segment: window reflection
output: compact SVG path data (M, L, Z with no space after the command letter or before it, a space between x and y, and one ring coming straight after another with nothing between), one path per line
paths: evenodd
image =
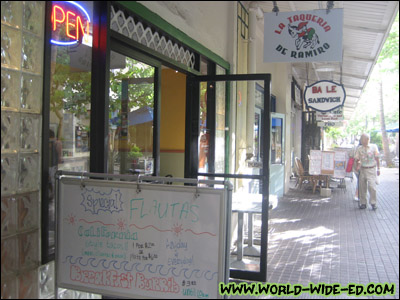
M63 45L51 44L50 97L49 136L49 185L48 189L49 205L49 252L54 253L54 224L55 214L54 210L55 192L55 172L59 170L76 171L82 172L89 171L90 129L91 87L91 70L92 52L91 43L82 43L82 37L75 45ZM52 40L61 40L64 33L62 25L58 24L60 30L52 31ZM78 2L92 17L93 13L92 2L88 1ZM92 27L90 23L89 32L92 35ZM76 22L71 14L71 23ZM92 40L91 36L86 39Z
M152 174L154 169L153 148L153 121L154 99L154 80L155 68L141 62L115 52L111 52L110 72L109 137L109 157L108 172L117 174L140 173Z
M281 164L282 162L282 119L278 118L272 118L271 142L271 163L274 164Z
M200 121L199 144L199 172L207 173L209 168L208 169L209 157L209 140L210 136L209 131L207 127L207 82L200 82L200 115L199 117Z
M215 146L215 173L225 173L225 146L226 134L225 113L226 108L225 104L226 98L226 82L216 82L216 123ZM216 70L217 75L225 75L226 73L225 69L217 65Z

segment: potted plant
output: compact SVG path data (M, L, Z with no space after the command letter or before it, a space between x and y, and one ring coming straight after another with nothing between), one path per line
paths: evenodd
M133 165L137 165L139 160L139 158L143 156L142 152L141 152L139 147L134 144L131 148L128 154L128 157L133 160L132 161Z

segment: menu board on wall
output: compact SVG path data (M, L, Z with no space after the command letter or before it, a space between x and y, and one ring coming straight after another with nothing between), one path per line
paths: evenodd
M101 180L86 180L83 185L79 179L62 177L59 181L59 191L57 205L57 225L56 286L105 295L124 297L177 298L219 298L218 282L226 282L226 209L225 190L156 184L141 184L139 189L137 183Z

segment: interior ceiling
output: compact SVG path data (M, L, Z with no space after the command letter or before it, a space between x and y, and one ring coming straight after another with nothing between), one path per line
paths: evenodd
M398 12L398 1L333 1L334 8L344 8L343 41L343 62L334 62L292 63L292 73L303 90L307 83L307 74L309 84L322 80L329 80L343 84L346 92L346 98L344 108L344 116L345 120L350 120L363 91L366 85L396 16ZM303 11L319 9L326 9L328 1L275 1L278 7L280 12L297 11ZM264 12L272 12L274 7L273 1L246 1L246 7L258 7ZM264 25L262 20L258 24L262 33Z

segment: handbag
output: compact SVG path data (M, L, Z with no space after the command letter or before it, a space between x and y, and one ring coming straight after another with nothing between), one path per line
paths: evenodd
M346 170L347 173L351 172L353 167L354 161L355 159L352 157L350 157L348 161L347 167Z

